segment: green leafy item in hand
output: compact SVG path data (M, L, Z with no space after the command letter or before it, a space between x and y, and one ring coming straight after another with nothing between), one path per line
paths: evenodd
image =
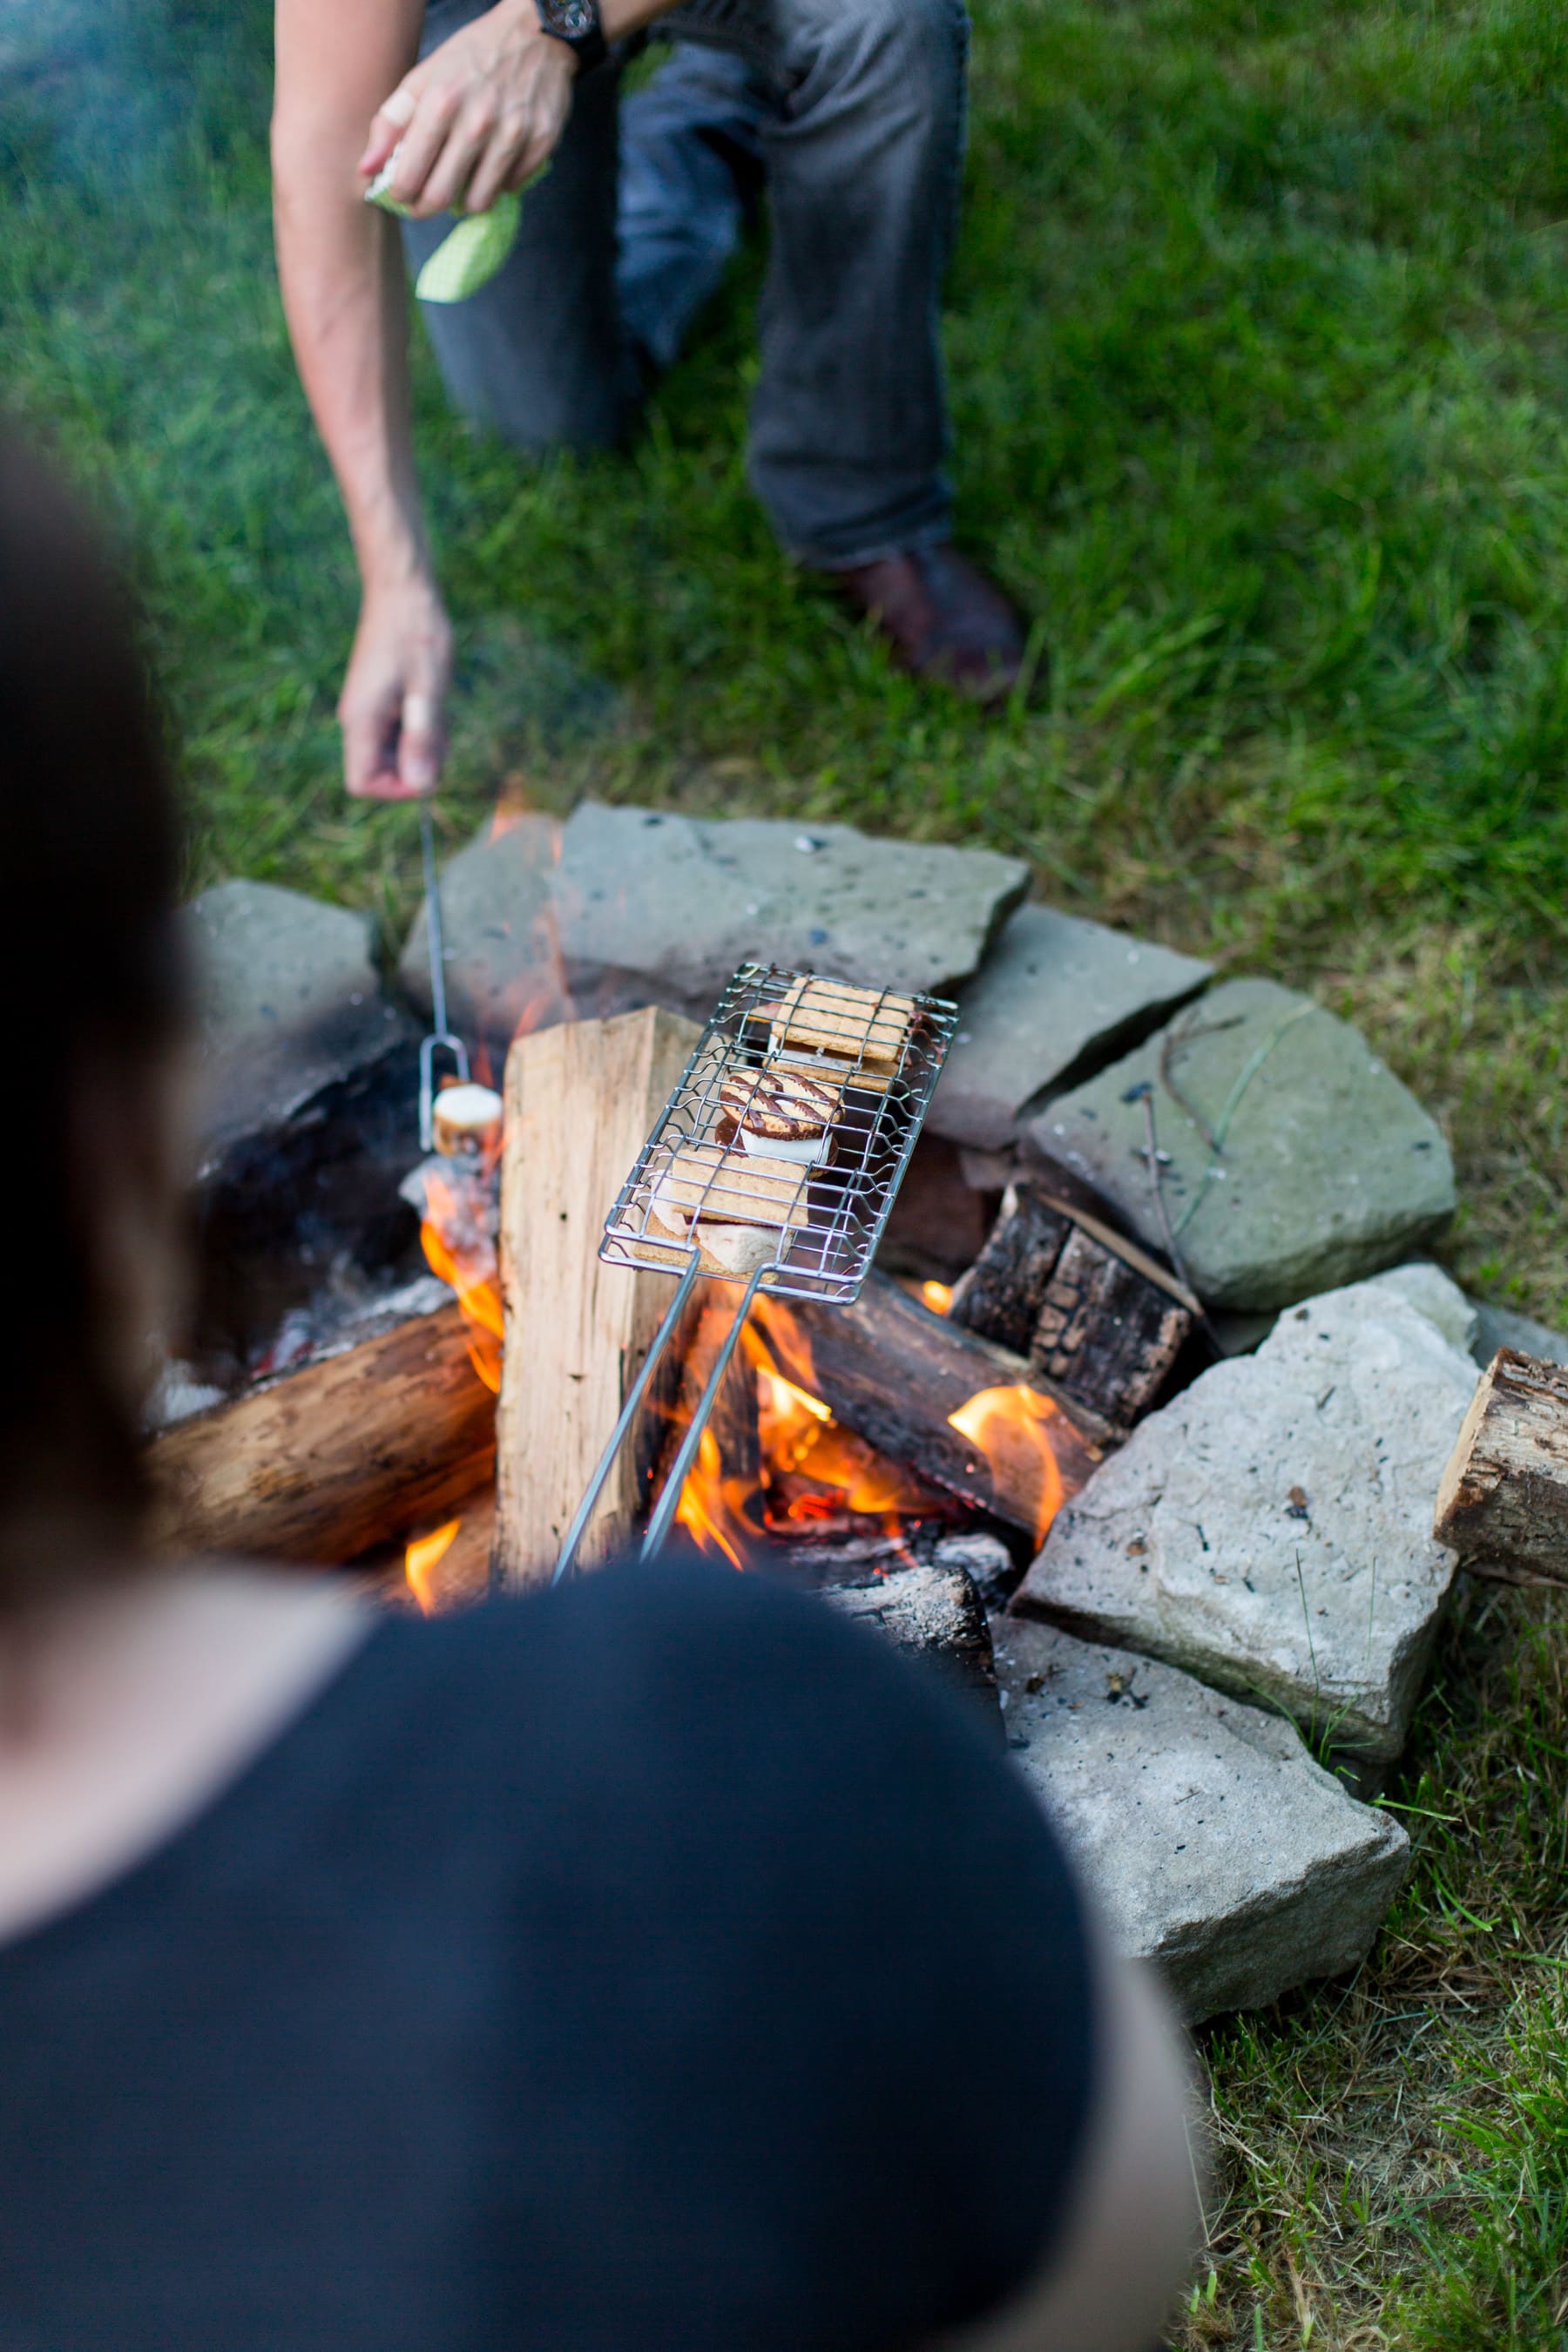
M521 191L504 191L487 212L463 217L423 264L415 284L416 296L423 301L447 303L466 299L489 282L505 263L515 241L521 216ZM399 216L409 217L408 209L388 193L397 161L396 150L365 192L365 199ZM525 184L531 188L549 168L548 163Z

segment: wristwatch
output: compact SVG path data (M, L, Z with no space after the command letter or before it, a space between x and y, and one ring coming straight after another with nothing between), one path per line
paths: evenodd
M577 58L579 75L587 73L602 63L609 52L601 24L598 0L535 0L542 31L570 47Z

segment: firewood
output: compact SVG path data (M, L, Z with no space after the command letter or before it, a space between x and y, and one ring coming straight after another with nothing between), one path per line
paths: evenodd
M168 1429L150 1444L147 1459L156 1501L154 1537L163 1549L228 1551L326 1564L348 1561L418 1519L431 1520L488 1477L494 1456L494 1399L474 1372L460 1312L455 1302L333 1354L318 1358Z
M1198 1306L1178 1281L1112 1230L1031 1185L1010 1186L995 1225L976 1262L956 1286L951 1310L953 1320L1029 1359L1037 1371L1058 1384L1066 1395L1124 1430L1153 1402L1191 1329Z
M1088 1234L1074 1229L1046 1286L1028 1353L1035 1369L1059 1384L1068 1396L1127 1428L1153 1402L1193 1326L1193 1315L1165 1291Z
M1026 1432L1016 1447L997 1444L994 1463L949 1421L981 1391L1023 1387L1047 1402L1046 1429L1064 1500L1082 1489L1116 1433L1092 1412L1067 1400L1023 1359L925 1309L886 1276L873 1271L856 1304L839 1307L760 1297L753 1318L780 1373L826 1402L837 1418L897 1462L904 1463L946 1490L1031 1533L1037 1532L1039 1486Z
M544 1580L672 1296L668 1276L598 1262L604 1221L700 1034L690 1022L653 1008L611 1020L572 1023L517 1039L507 1059L500 1251L505 1323L504 1369L498 1413L498 1507L494 1561L498 1582L516 1588ZM673 1346L589 1525L577 1558L590 1567L624 1547L646 1509L684 1349ZM670 1250L671 1273L681 1270L685 1254Z
M1438 1541L1468 1557L1536 1571L1556 1581L1568 1581L1568 1370L1505 1347L1498 1350L1479 1385L1440 1485L1433 1529Z
M974 1263L955 1286L949 1311L951 1319L1020 1356L1028 1356L1047 1286L1073 1228L1068 1215L1047 1205L1034 1187L1013 1185L1006 1190L996 1223Z
M457 1533L419 1577L419 1592L409 1580L409 1549L415 1538L437 1534L437 1530L423 1521L393 1542L350 1564L368 1597L398 1612L445 1614L482 1602L488 1596L495 1512L495 1489L493 1478L452 1506L447 1519L457 1521Z

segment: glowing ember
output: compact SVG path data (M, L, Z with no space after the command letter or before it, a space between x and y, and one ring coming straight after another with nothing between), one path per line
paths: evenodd
M456 1291L468 1330L468 1354L479 1377L494 1392L500 1390L504 1326L495 1246L483 1211L482 1198L473 1186L455 1177L452 1181L432 1174L425 1180L426 1216L421 1227L422 1246L432 1271Z
M405 1570L406 1581L422 1612L426 1615L434 1614L439 1603L432 1580L435 1571L458 1533L462 1522L459 1517L406 1546Z
M945 1316L949 1311L952 1297L952 1286L935 1280L924 1280L921 1286L921 1296L923 1303L931 1312Z
M970 1440L995 1470L1005 1461L1009 1489L1031 1498L1036 1543L1042 1541L1063 1501L1062 1482L1047 1428L1058 1410L1052 1400L1022 1384L980 1391L947 1418L950 1424Z

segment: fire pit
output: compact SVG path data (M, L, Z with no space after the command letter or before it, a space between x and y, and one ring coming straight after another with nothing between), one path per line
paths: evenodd
M647 813L593 811L581 834L608 858L631 829L623 878L604 882L614 950L595 946L593 878L571 849L576 817L531 874L500 1143L490 1118L447 1121L444 1145L405 1181L370 1153L382 1222L361 1216L346 1184L321 1185L312 1164L370 1164L342 1146L356 1088L403 1088L405 1134L416 1029L405 1019L391 1045L378 1033L374 1080L342 1073L295 1123L273 1163L310 1210L268 1296L288 1301L268 1338L253 1286L243 1347L212 1313L191 1370L210 1383L206 1408L174 1423L153 1444L168 1524L184 1540L340 1562L398 1604L427 1611L547 1576L610 1436L632 1401L616 1458L584 1537L584 1563L626 1548L668 1484L669 1511L700 1549L816 1589L887 1635L947 1663L1005 1738L1099 1879L1128 1948L1157 1955L1192 2011L1271 1997L1364 1948L1405 1866L1402 1833L1352 1795L1398 1750L1454 1560L1431 1541L1436 1480L1471 1391L1468 1306L1429 1265L1377 1276L1430 1234L1443 1197L1436 1131L1349 1030L1268 983L1226 983L1145 944L1024 907L995 934L1015 885L986 868L990 915L964 915L980 972L959 989L951 1069L927 1135L889 1124L888 1072L830 1066L827 1092L858 1119L849 1162L864 1177L879 1153L870 1208L815 1154L831 1005L789 1003L784 976L738 1050L683 1098L700 1034L669 1002L715 950L691 931L710 897L716 939L745 927L734 898L796 858L811 875L810 915L826 932L851 902L832 894L839 843L784 828L687 826ZM472 945L461 888L447 901L456 1003L493 1013L512 987L496 900ZM801 1065L757 1107L760 1150L721 1129L781 1042ZM1337 1118L1335 1178L1298 1188L1296 1137ZM671 1297L671 1271L693 1274L663 1360L641 1380ZM580 1019L572 992L596 968L611 1001L643 1008ZM929 941L900 969L902 1002L943 965ZM487 863L521 855L516 831L463 855L487 889ZM870 983L847 946L830 982L850 1000ZM250 1148L238 1199L265 1201L266 1151ZM476 1038L476 1079L500 1069L505 1037ZM763 924L789 938L788 901L775 879ZM357 1248L354 1279L321 1280L333 1251ZM769 1212L726 1202L738 1167ZM529 992L529 959L548 940L544 993ZM1315 1763L1290 1718L1321 1755L1348 1746L1336 1777ZM251 1249L285 1260L284 1217ZM902 848L911 923L925 883ZM670 942L677 985L649 967ZM600 1262L607 1213L620 1269Z

